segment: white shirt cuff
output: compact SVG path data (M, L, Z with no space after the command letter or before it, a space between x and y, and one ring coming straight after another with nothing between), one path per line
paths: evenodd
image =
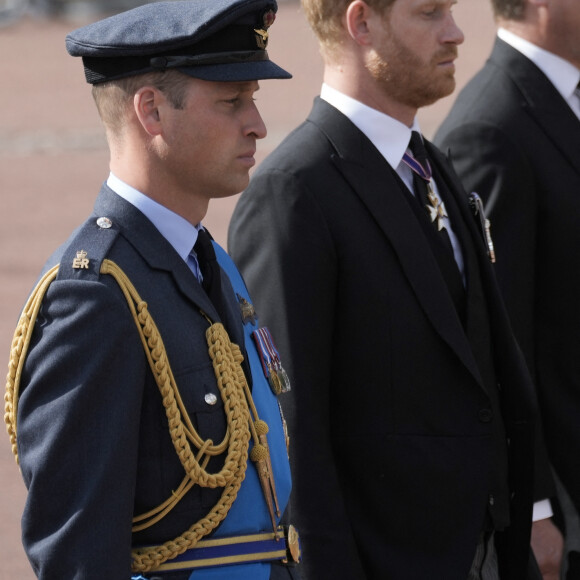
M535 522L543 519L547 519L553 516L553 512L550 500L546 499L534 503L533 508L533 512L532 521Z

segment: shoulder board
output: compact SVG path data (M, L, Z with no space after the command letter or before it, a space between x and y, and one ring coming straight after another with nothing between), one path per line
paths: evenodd
M93 216L74 233L65 245L60 261L60 265L57 280L77 279L90 280L95 280L99 278L101 265L118 235L119 231L112 221L107 218Z

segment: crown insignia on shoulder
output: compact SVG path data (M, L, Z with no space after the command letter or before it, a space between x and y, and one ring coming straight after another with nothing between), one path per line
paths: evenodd
M87 257L87 252L83 250L79 250L81 251L77 251L76 256L73 260L72 268L76 269L89 269L89 260Z

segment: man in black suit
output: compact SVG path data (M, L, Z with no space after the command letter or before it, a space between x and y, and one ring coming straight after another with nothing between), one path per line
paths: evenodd
M294 131L260 167L235 208L228 245L255 297L262 320L275 331L282 360L287 360L294 380L289 415L301 414L291 433L296 500L293 509L300 526L307 579L454 580L498 578L498 554L502 580L526 578L531 514L533 392L523 359L514 340L497 287L479 219L471 211L466 194L443 154L421 137L416 115L418 109L454 91L454 61L463 36L451 16L453 0L302 0L306 13L319 39L325 63L324 87L307 121ZM275 293L283 301L272 306L267 298Z
M580 413L580 368L577 361L580 348L580 272L576 266L580 259L580 96L580 5L572 0L492 0L498 26L498 35L489 60L461 93L434 140L449 152L454 165L468 191L476 191L484 198L491 221L497 256L497 274L514 329L536 381L549 456L565 492L573 500L563 505L574 517L580 505L580 430L578 424ZM543 564L535 542L547 535L557 542L547 518L533 536L535 550L542 568ZM569 524L568 542L580 551L580 537L574 537ZM577 554L571 556L570 577L580 578L580 571L572 572Z

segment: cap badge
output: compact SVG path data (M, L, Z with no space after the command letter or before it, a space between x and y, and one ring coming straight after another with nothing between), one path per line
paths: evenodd
M258 48L262 49L266 49L268 43L269 35L267 29L274 23L276 16L274 11L271 9L264 13L263 18L263 28L258 29L254 29L256 41Z

